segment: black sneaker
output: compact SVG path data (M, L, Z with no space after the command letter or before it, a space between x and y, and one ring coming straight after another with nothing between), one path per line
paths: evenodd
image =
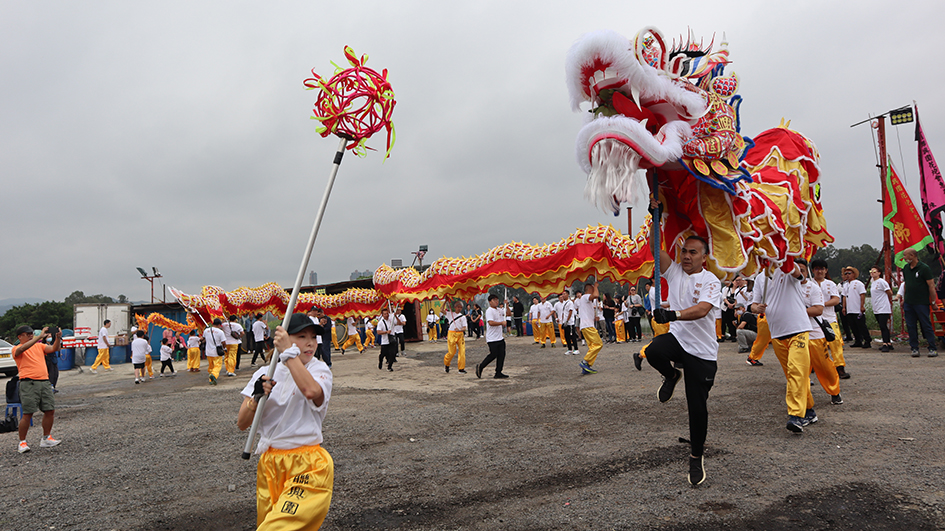
M445 372L448 373L449 373L450 369L450 366L446 365L448 366L445 366Z
M843 366L837 366L836 369L838 373L839 377L839 379L848 379L850 378L850 374L845 371L845 367Z
M503 373L496 373L494 377L496 379L505 379L509 378L509 376Z
M465 374L468 372L463 369L461 369L457 371L459 372L457 373Z
M689 456L689 469L688 480L691 486L695 486L699 485L705 480L706 476L704 469L704 456L696 457Z
M814 410L815 409L807 409L805 416L803 419L805 421L805 425L813 424L819 421L819 419Z
M633 362L635 367L638 371L642 371L642 363L643 359L640 355L640 354L635 352L633 355Z
M747 357L746 363L752 366L763 366L763 363L759 360L752 359L751 357Z
M880 348L880 352L885 352L883 353L890 352L890 350L889 346L885 345L882 345Z
M844 403L842 398L840 394L835 395L831 396L831 404L834 405L840 405Z
M482 369L479 363L475 367L475 371L477 378L481 379L482 375Z
M788 421L786 427L791 432L799 434L803 433L804 429L804 419L797 416L789 415Z
M658 398L660 402L664 403L668 401L672 398L674 391L676 385L682 376L682 372L675 368L675 377L666 378L665 376L663 382L658 390Z

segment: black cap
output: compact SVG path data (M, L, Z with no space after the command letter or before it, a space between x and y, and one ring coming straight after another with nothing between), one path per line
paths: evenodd
M34 335L34 331L30 326L26 325L22 325L15 329L15 336L20 336L18 335L25 334Z
M293 313L289 321L287 329L286 328L287 333L291 335L296 334L308 327L312 327L317 335L321 335L324 330L321 326L315 323L306 315L302 313Z

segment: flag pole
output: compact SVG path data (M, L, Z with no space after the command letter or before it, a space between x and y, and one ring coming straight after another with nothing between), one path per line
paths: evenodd
M881 192L882 202L886 201L885 186L885 180L887 172L887 160L885 130L885 116L882 115L878 117L878 126L877 134L880 153L880 172ZM883 244L884 266L884 278L888 283L891 282L892 265L890 247L890 232L883 222Z
M298 299L301 286L327 204L344 152L348 139L342 136L335 154L330 176L317 213L294 285L282 324L283 328L287 328ZM250 459L252 447L261 417L266 404L267 397L265 393L259 400L242 455L242 459ZM279 361L279 352L274 347L266 376L271 379Z

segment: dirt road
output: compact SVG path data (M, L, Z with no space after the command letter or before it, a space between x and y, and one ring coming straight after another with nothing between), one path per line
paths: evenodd
M785 430L784 376L770 349L762 367L748 367L732 342L721 347L718 376L709 398L710 421L705 464L708 478L700 488L690 488L686 480L688 448L677 440L689 436L683 391L665 405L655 399L660 376L646 365L640 373L631 366L631 345L605 345L593 375L581 376L577 357L564 355L562 347L540 349L528 338L510 338L506 368L511 379L476 378L473 366L487 354L484 340L467 342L467 375L443 372L444 343L410 345L392 373L377 370L377 351L334 356L334 388L324 429L327 449L335 460L334 498L324 529L658 529L662 530L757 529L945 529L945 359L911 358L902 346L890 354L860 349L846 353L852 379L840 382L845 404L835 407L817 383L813 389L820 421L798 436ZM0 473L4 480L0 529L253 529L255 525L255 462L239 459L245 435L234 427L240 390L252 374L248 368L210 388L203 374L186 373L134 386L129 364L111 373L64 372L60 380L54 434L64 442L54 449L39 449L40 426L30 429L31 453L16 454L16 434L0 434Z

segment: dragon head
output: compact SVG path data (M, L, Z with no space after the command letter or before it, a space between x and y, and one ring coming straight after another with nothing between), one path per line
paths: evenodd
M739 166L747 144L738 132L736 104L737 76L723 77L724 66L730 62L725 42L716 52L695 42L692 36L684 43L668 46L662 34L655 28L646 27L630 40L612 31L600 31L584 35L572 47L567 56L566 73L572 109L578 111L582 102L589 102L591 106L587 121L578 135L576 148L579 165L589 175L584 195L603 209L617 210L621 202L630 202L641 181L638 171L653 168L689 171L694 177L734 194L736 181L750 178Z

